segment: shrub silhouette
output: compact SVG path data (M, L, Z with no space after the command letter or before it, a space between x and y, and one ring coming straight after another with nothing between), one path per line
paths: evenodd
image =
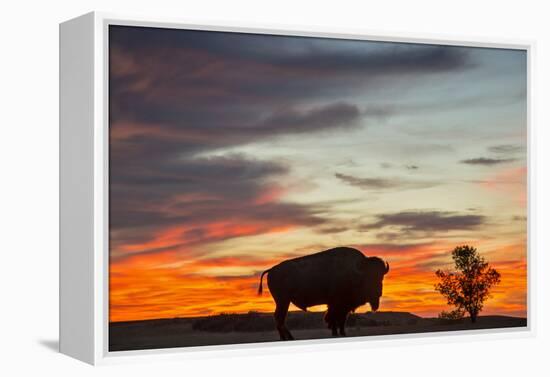
M246 314L229 314L223 313L194 320L192 324L192 328L199 331L222 332L231 332L236 331L240 332L257 331L270 331L273 327L273 320L271 316L262 315L256 312L250 312Z
M192 329L197 331L216 332L220 332L224 333L231 332L248 332L269 331L273 331L273 315L270 313L260 313L252 311L245 314L231 314L225 313L194 319L192 323ZM289 325L297 329L325 329L327 325L324 320L324 313L320 312L290 312L287 320ZM390 321L384 320L375 320L367 317L361 314L351 314L348 318L348 325L358 327L383 326L387 326L391 325Z
M456 309L451 311L443 311L439 313L438 318L444 323L452 323L457 322L463 319L465 312L463 309L459 308Z
M383 326L387 326L391 325L390 321L386 320L378 320L367 318L364 315L353 313L348 316L347 320L347 324L352 327L370 327Z
M469 313L472 323L475 323L479 313L481 312L485 300L490 297L489 292L492 287L500 282L500 274L486 262L484 258L478 253L476 248L466 245L456 247L452 252L452 256L454 263L455 271L436 270L436 275L441 281L435 285L435 289L447 298L447 303L456 307L455 315L461 311Z

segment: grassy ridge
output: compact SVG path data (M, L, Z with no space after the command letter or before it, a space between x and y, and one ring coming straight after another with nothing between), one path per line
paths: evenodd
M115 351L195 346L264 342L279 341L279 336L276 330L272 313L263 313L252 312L244 314L223 314L203 317L162 319L109 323L109 351ZM472 324L468 318L453 321L436 318L422 318L406 312L376 312L378 313L351 314L346 325L348 336L369 336L447 331L472 330L499 328L525 328L527 322L525 318L498 316L479 316L477 323ZM331 333L323 319L324 313L316 312L290 312L287 319L287 326L297 340L331 338Z
M192 329L198 331L223 332L243 332L266 331L274 330L274 321L271 313L250 312L245 314L221 314L194 319L192 322ZM398 324L416 324L420 317L407 313L401 313L385 312L383 313L370 313L362 314L354 313L349 315L346 325L353 327L386 326ZM286 323L289 328L300 330L305 329L313 329L326 328L327 324L324 321L324 313L318 312L289 312Z

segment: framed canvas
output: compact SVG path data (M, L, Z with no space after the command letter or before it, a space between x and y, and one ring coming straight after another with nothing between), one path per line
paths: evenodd
M139 358L247 352L282 352L299 348L367 346L373 342L408 342L439 338L523 336L533 334L531 267L534 255L529 246L530 80L531 43L452 39L370 34L357 31L271 28L236 25L201 25L91 13L60 25L60 351L91 364Z

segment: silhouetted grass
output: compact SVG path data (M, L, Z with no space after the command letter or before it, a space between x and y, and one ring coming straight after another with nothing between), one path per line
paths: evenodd
M251 311L245 314L230 314L226 313L193 319L192 324L192 329L196 331L223 332L245 332L270 331L274 329L274 321L272 313L260 313ZM381 318L375 317L377 314L364 314L354 313L349 316L347 322L347 326L355 327L359 328L363 327L386 326L393 324L415 324L418 319L413 316L404 320L396 320L387 315L378 315ZM324 320L324 313L318 312L289 312L286 323L289 328L302 330L326 328L327 326Z
M260 313L253 312L245 314L225 314L206 317L163 319L109 323L109 351L195 346L279 341L279 335L276 329L272 313ZM438 318L422 318L406 312L379 312L375 313L357 313L350 315L347 325L347 333L350 337L463 330L476 330L494 328L524 327L528 324L525 318L498 316L481 316L476 323L472 323L467 318L459 322L447 323ZM287 325L297 340L331 338L331 332L323 321L324 313L316 313L290 312L287 319Z

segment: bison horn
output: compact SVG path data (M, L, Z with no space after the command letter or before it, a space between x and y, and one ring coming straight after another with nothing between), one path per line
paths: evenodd
M385 269L385 273L386 275L389 271L389 265L387 261L386 260L385 266L386 264Z

